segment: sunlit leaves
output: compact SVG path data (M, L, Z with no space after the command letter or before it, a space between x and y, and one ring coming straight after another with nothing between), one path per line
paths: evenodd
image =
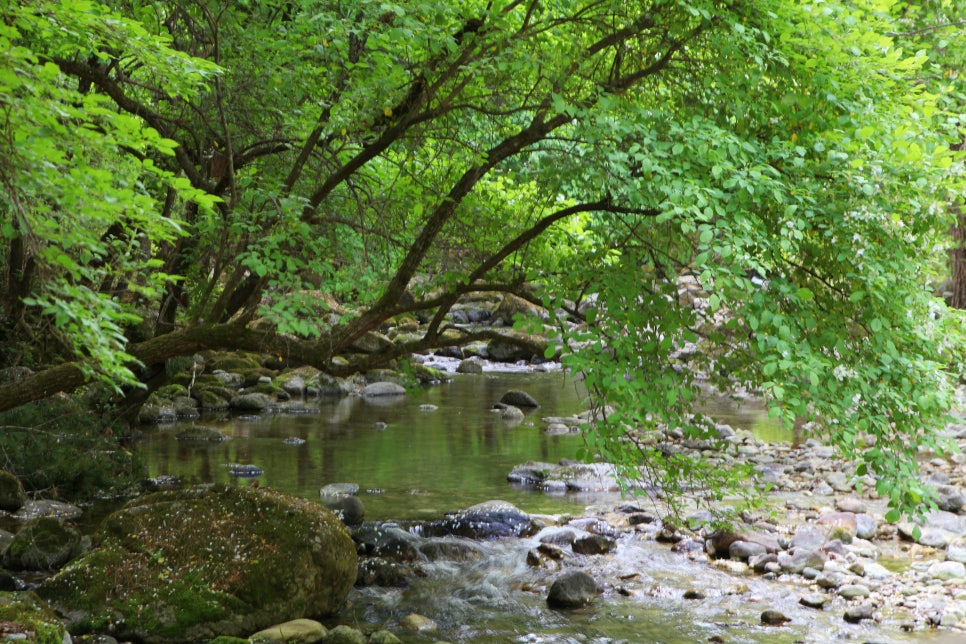
M217 68L200 60L185 69L188 56L165 47L163 39L149 37L142 25L110 14L99 4L79 1L43 2L9 8L4 15L4 28L0 35L1 69L18 71L15 75L0 75L0 104L4 105L0 151L0 177L6 190L0 200L4 241L23 240L41 277L25 301L50 319L61 342L72 351L89 374L118 386L137 382L129 368L124 330L137 319L129 304L113 297L113 289L122 283L129 292L150 295L167 277L145 254L151 245L172 242L182 231L173 219L162 214L157 197L166 184L189 189L176 177L151 162L150 155L171 156L175 145L134 115L119 112L113 100L104 94L79 91L76 80L68 79L53 60L90 52L106 57L108 50L125 51L125 62L140 65L139 74L170 76L169 92L186 95L197 91L197 83ZM198 196L198 190L184 189L183 198Z

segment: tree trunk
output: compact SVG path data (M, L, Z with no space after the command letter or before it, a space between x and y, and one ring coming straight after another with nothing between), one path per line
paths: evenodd
M966 213L961 212L957 214L957 224L950 230L954 241L954 246L950 252L951 258L951 295L949 301L950 306L957 309L966 309L966 244Z

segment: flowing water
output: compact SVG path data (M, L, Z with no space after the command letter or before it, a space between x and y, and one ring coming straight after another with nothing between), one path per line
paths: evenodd
M197 421L231 436L228 442L207 446L187 445L174 439L180 426L149 431L141 448L152 476L173 475L190 482L249 482L233 478L228 464L256 465L264 471L258 483L297 496L318 500L320 487L332 483L358 483L368 520L439 519L444 513L496 498L506 500L532 514L580 514L591 503L608 508L620 502L619 495L551 495L509 486L505 477L513 466L529 460L554 462L575 457L583 442L579 434L547 435L542 416L566 416L586 410L586 402L579 386L559 372L552 373L490 373L480 376L455 376L451 382L423 389L414 395L374 399L355 397L319 402L317 411L308 414L207 418ZM339 620L367 631L385 627L399 634L399 619L414 612L434 619L441 629L436 633L403 635L405 641L572 643L662 642L669 644L717 641L766 643L821 642L843 639L884 642L927 641L921 637L884 636L867 626L847 626L839 614L817 612L797 605L800 589L755 577L737 578L671 552L667 546L624 536L616 555L609 555L609 568L621 570L622 588L612 588L592 606L578 611L549 611L544 598L554 573L529 568L524 560L535 539L480 543L485 556L469 562L435 562L424 567L429 573L403 589L367 588L354 590ZM760 435L785 438L754 405L738 406L723 398L707 410L736 427L752 428ZM489 408L511 388L528 392L542 405L519 423L507 423ZM793 620L783 628L761 627L759 617L764 608L778 608ZM700 588L708 599L695 601L682 600L683 590ZM297 446L285 441L294 438L305 441Z

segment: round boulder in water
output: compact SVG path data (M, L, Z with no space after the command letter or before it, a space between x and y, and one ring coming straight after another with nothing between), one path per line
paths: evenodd
M516 390L509 390L501 398L499 402L506 405L510 405L516 407L535 408L540 407L539 403L529 394L525 392Z
M554 581L550 588L547 599L548 606L552 608L565 609L579 608L591 604L597 593L597 585L593 577L583 571L574 571L563 574Z
M404 395L406 392L405 388L399 384L387 381L381 381L372 383L366 386L362 391L362 396L367 397L393 396Z
M429 536L453 535L478 539L529 536L536 532L536 528L530 516L515 506L505 501L495 500L475 505L461 511L450 514L445 519L427 524L423 530Z

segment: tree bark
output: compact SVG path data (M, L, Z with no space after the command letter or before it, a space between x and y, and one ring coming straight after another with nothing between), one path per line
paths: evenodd
M951 228L951 235L954 241L954 246L950 252L951 258L951 295L948 303L952 308L961 309L966 309L966 213L961 212L957 214L957 224Z

